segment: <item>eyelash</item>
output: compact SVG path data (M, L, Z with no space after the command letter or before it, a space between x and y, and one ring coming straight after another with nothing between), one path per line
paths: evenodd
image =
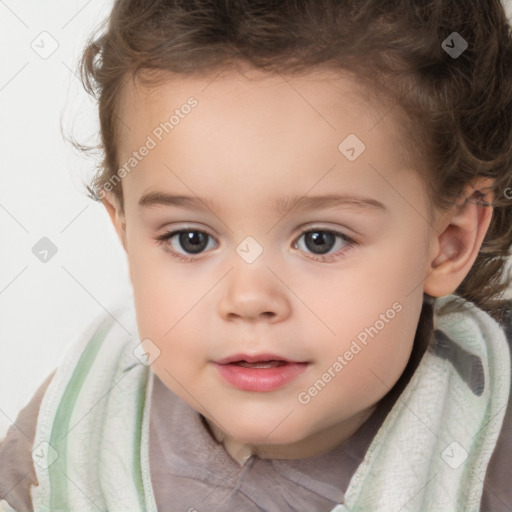
M328 233L335 235L335 237L340 238L347 244L344 247L333 254L321 255L316 255L309 253L308 258L317 261L325 263L328 262L333 261L338 257L345 256L348 251L349 251L359 244L354 240L343 233L325 228L310 228L299 235L298 240L304 235L317 232ZM193 257L188 257L171 249L170 239L177 234L192 232L203 234L210 238L214 238L211 234L199 229L190 228L188 229L181 229L167 232L157 237L156 240L158 245L163 245L165 250L175 258L181 261L190 262L197 260L199 258Z
M314 261L325 263L333 261L340 257L345 256L348 252L359 244L354 240L343 233L329 229L318 227L314 227L302 232L297 239L296 245L302 236L312 233L329 233L333 235L338 239L340 238L345 242L345 246L338 250L332 254L321 255L309 253L306 257ZM158 245L164 246L164 250L168 252L173 257L181 261L188 262L196 261L198 258L184 255L171 249L170 239L176 235L183 233L200 233L209 237L215 239L212 235L200 229L188 228L190 229L179 229L161 234L156 240ZM199 256L203 253L198 253Z

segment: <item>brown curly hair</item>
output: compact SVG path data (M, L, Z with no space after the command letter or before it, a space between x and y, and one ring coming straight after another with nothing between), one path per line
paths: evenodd
M402 118L403 155L422 175L433 207L443 210L452 206L465 185L477 176L494 179L491 224L474 265L455 293L474 303L501 322L504 303L503 294L511 278L506 264L512 243L512 38L504 8L498 0L117 0L109 17L87 44L80 62L81 79L86 90L98 100L101 140L102 161L88 189L91 197L98 200L103 187L120 168L116 150L117 104L124 81L136 78L146 86L157 85L168 72L189 75L217 71L227 66L242 63L271 72L306 73L316 69L341 70L352 74L390 111L394 109ZM453 46L454 31L468 44L459 56L451 56L444 45ZM123 209L122 187L114 187L114 194Z

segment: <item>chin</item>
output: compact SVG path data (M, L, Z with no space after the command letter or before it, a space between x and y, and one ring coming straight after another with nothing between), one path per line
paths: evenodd
M240 442L256 445L286 445L298 442L305 438L308 434L302 430L299 431L289 425L285 427L286 419L283 423L283 418L279 418L274 421L267 418L258 422L240 422L235 418L231 420L226 420L225 424L229 426L229 434Z

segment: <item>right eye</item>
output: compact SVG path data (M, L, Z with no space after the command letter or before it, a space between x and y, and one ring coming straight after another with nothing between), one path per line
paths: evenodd
M213 237L204 231L196 229L183 229L179 230L174 230L163 234L156 238L159 245L163 245L165 250L175 257L183 261L192 261L197 258L186 257L189 254L201 254L207 247L209 238L213 239ZM177 245L181 246L184 252L176 251L175 248Z

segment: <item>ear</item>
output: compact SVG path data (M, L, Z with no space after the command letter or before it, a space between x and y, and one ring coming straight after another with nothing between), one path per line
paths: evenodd
M105 192L102 202L106 209L112 222L125 251L127 250L126 235L126 222L124 212L122 212L118 201L116 197L113 193L109 192Z
M426 276L424 283L424 292L434 297L440 297L453 293L466 277L478 255L480 248L490 224L492 216L492 202L494 197L492 192L493 180L489 178L477 178L465 186L456 204L448 211L437 219L435 231L430 244L431 249Z

